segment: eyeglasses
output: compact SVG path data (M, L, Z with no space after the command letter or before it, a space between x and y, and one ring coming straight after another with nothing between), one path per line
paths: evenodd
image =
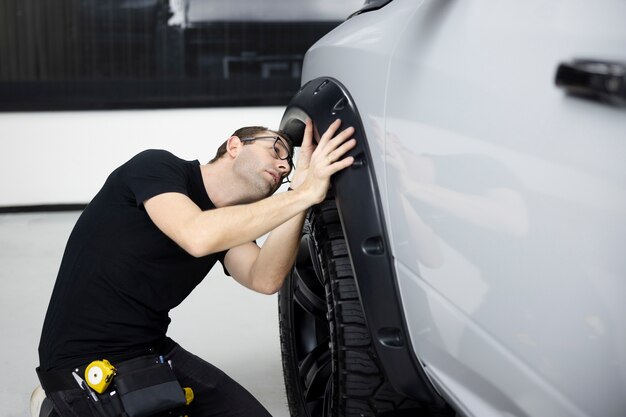
M281 185L286 183L290 183L288 176L292 171L295 167L290 150L288 148L283 141L279 136L260 136L254 137L241 138L240 141L245 143L247 142L252 143L257 140L274 140L273 149L275 153L276 158L287 161L289 165L290 169L283 179Z

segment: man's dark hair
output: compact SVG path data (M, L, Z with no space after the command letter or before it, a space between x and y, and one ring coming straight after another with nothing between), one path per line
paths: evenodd
M253 137L259 133L268 132L274 133L281 137L287 144L289 148L290 154L293 157L294 150L293 143L289 137L285 132L281 131L275 131L263 126L250 126L237 129L231 136L236 136L240 138ZM207 163L212 163L218 160L226 153L227 149L227 141L225 141L218 149L213 159ZM248 143L250 142L244 142L244 145Z

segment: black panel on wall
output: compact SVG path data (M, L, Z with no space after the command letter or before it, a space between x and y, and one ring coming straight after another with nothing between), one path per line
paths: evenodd
M285 105L299 87L301 64L305 52L314 42L340 23L340 19L330 20L326 17L317 20L309 15L302 19L228 19L221 15L212 18L210 13L201 19L191 20L187 14L192 0L176 0L182 7L182 18L172 7L173 0L0 0L0 110L54 110L269 105ZM208 5L212 0L198 0Z

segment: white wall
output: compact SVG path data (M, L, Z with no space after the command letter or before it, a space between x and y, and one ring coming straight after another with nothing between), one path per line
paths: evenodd
M190 160L198 159L203 164L213 157L218 146L239 127L249 125L261 125L276 129L285 109L281 107L243 108L108 111L0 113L0 135L2 146L0 153L0 207L47 204L88 203L100 188L110 172L141 150L152 148L167 149L182 158Z

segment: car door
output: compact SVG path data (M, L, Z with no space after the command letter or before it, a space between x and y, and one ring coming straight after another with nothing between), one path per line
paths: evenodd
M595 5L578 2L507 1L501 2L476 1L466 2L425 0L404 28L391 60L384 121L387 207L400 290L414 348L436 386L472 415L577 415L619 416L626 408L626 384L624 282L625 262L622 252L626 244L626 114L623 107L571 95L554 85L558 66L580 58L604 62L625 61L626 28L623 24L626 4L607 0Z

